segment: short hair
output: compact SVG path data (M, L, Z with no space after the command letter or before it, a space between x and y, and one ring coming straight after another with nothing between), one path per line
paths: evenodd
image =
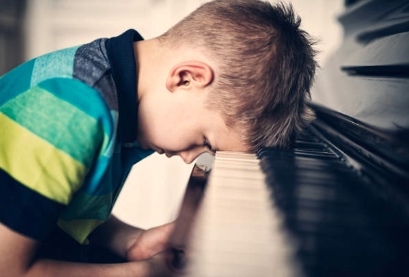
M217 0L204 4L164 34L162 38L174 45L186 44L203 51L208 58L215 63L215 74L211 89L213 95L207 103L209 108L220 110L227 125L238 131L242 141L254 151L262 147L270 147L285 148L291 146L295 136L303 130L307 123L314 119L314 114L306 103L310 96L310 89L312 85L317 64L315 59L316 52L313 48L314 42L306 32L300 29L301 19L295 15L291 4L278 3L273 5L267 2L255 0Z

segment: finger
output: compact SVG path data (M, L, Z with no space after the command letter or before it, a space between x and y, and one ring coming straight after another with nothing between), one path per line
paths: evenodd
M173 271L180 271L184 269L186 265L186 260L185 251L181 249L173 248L172 247L169 251L168 261L169 265Z

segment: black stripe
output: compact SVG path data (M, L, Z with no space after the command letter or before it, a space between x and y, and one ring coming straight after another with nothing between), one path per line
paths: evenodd
M34 239L39 240L46 238L55 227L59 215L65 206L49 199L30 189L13 178L6 172L0 168L0 221L7 226L17 232Z

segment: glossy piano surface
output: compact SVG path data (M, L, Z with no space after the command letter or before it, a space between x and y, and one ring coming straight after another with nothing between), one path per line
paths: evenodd
M274 205L284 216L284 230L290 233L297 242L296 255L306 276L403 276L409 273L407 266L409 243L409 217L407 211L407 195L401 195L402 191L392 191L393 187L385 188L382 180L374 180L372 171L364 170L351 158L322 138L312 124L308 134L298 140L294 150L263 149L259 152L260 164L266 176L266 183L271 188ZM397 203L396 195L401 196L403 204ZM397 185L408 185L407 180Z
M343 12L338 19L344 29L344 36L343 43L322 68L317 76L311 95L313 101L373 126L387 130L400 130L404 128L409 129L409 53L409 0L356 0L352 1L346 0L346 4Z

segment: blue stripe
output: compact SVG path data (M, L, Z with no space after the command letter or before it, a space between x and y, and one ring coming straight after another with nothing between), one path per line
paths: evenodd
M9 72L3 76L0 80L0 106L1 106L8 101L13 98L17 96L30 88L30 83L32 72L34 66L35 60L30 60Z
M109 158L110 157L113 155L114 147L116 141L117 133L116 131L113 133L113 137L110 140L110 141L105 151L104 153L103 151L103 155ZM115 130L117 130L118 122L118 112L113 110L111 110L111 116L113 124L114 124L113 129Z
M119 185L120 187L127 177L128 174L133 165L155 152L151 150L144 150L138 147L126 148L121 152L117 152L113 153L111 158L104 156L100 156L97 164L89 176L81 190L90 195L101 195L111 193L117 190ZM115 144L119 145L121 144L117 143Z
M111 159L105 156L100 156L97 162L95 167L86 178L84 186L80 190L90 195L94 195L105 194L112 192L112 187L109 182L102 182L104 177L106 181L108 176L104 176L105 174L110 175L112 170L106 169L110 166ZM108 177L109 181L112 181L112 179Z
M112 193L115 191L120 184L123 173L123 167L121 159L121 153L114 153L112 157L110 158L104 156L100 156L96 166L93 170L90 178L85 181L85 185L80 189L87 194L96 196L97 195L102 195Z
M73 47L57 51L41 56L35 59L35 63L31 79L31 86L34 86L44 80L55 77L64 77L71 78L73 77L74 57L77 50L80 47L78 46Z

